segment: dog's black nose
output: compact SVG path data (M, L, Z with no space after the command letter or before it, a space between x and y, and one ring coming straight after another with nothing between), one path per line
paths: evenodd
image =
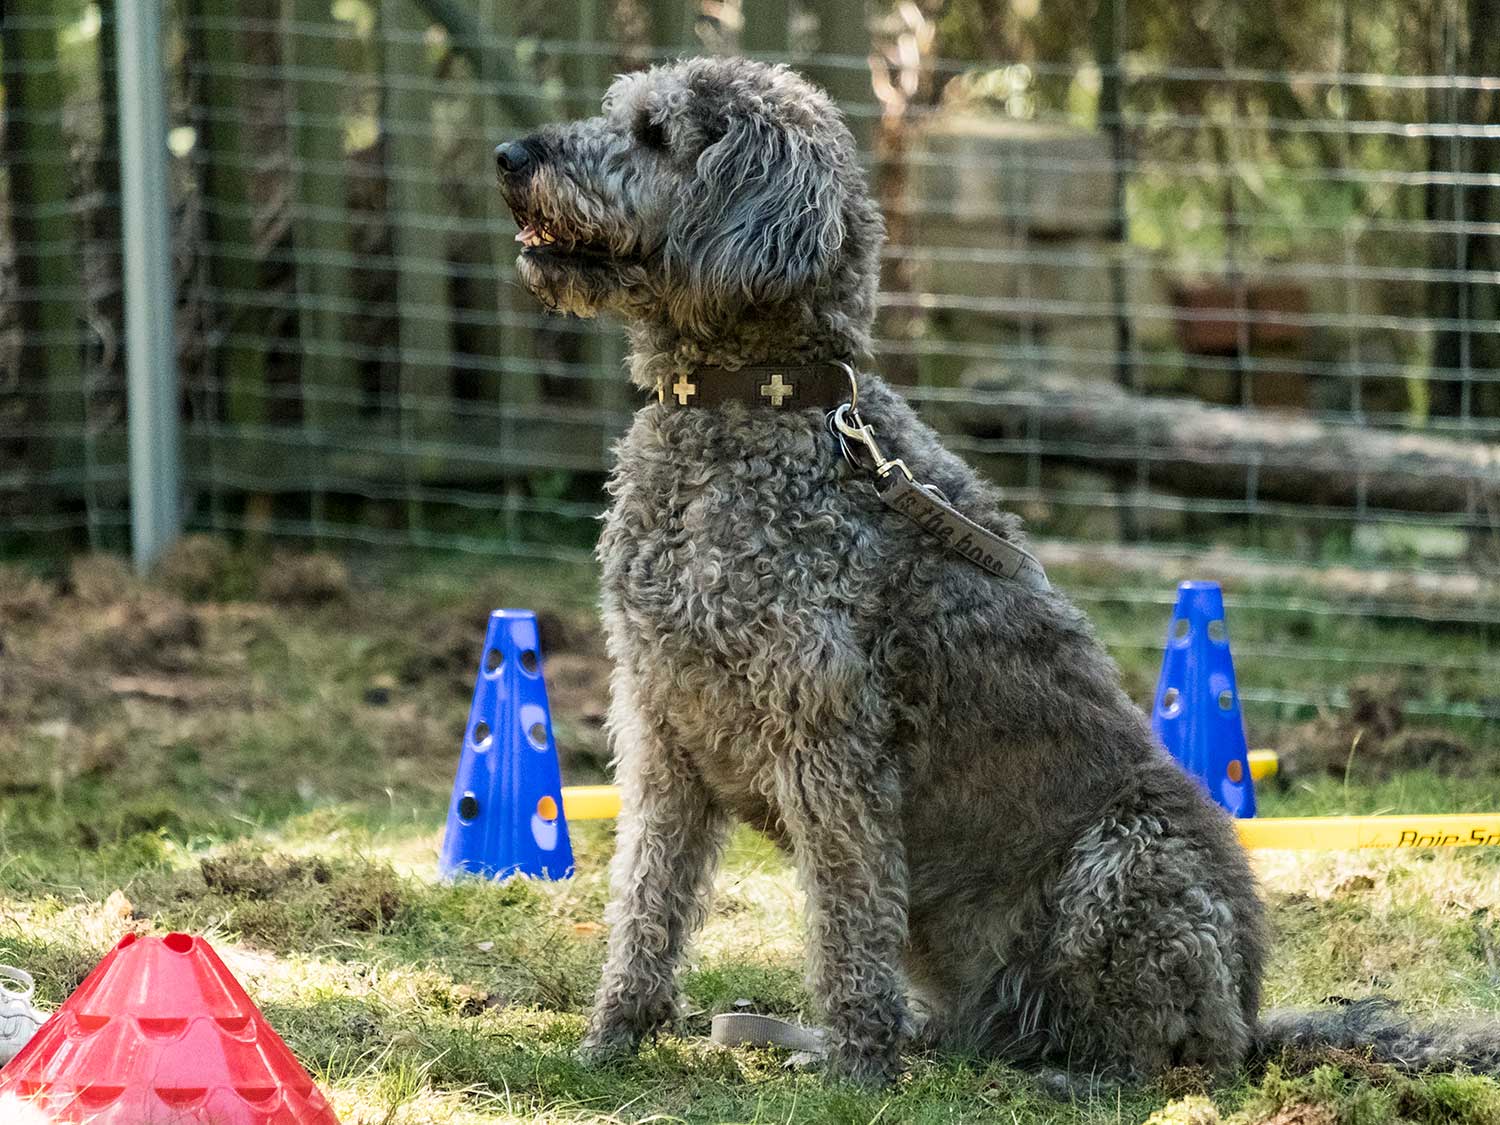
M495 157L499 174L503 177L516 178L523 176L533 162L533 155L529 147L522 141L513 141L500 144L495 151Z

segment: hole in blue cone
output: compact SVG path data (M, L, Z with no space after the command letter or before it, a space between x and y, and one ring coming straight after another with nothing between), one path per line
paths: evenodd
M480 807L477 798L472 794L466 794L459 800L458 811L460 818L466 821L472 821L479 815Z
M1161 711L1164 717L1170 718L1175 716L1180 711L1180 694L1177 688L1169 688L1164 692L1161 704Z
M1218 705L1220 709L1226 711L1231 710L1234 704L1234 697L1232 692L1228 690L1222 690L1218 696Z
M560 837L560 829L558 820L545 820L539 815L534 814L531 820L531 827L533 839L539 848L546 851L551 851L557 848Z
M523 670L529 675L536 675L538 670L539 664L537 653L533 650L527 649L520 654L520 662Z
M1207 628L1207 633L1210 639L1216 643L1224 643L1227 639L1227 627L1224 619L1216 619L1209 622Z
M1190 622L1185 618L1177 618L1174 622L1172 628L1174 639L1179 642L1185 641L1189 636L1191 629Z
M547 743L545 726L541 723L533 723L528 731L528 737L535 748L541 750L546 748Z
M481 747L489 741L491 734L491 730L487 722L481 721L475 725L473 732L473 741L476 747Z
M484 667L486 672L493 673L501 669L504 661L503 654L499 649L491 648L486 652L485 656Z

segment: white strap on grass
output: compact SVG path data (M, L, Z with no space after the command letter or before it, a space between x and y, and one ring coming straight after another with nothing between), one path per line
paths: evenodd
M722 1046L780 1047L820 1057L828 1053L825 1033L818 1029L811 1029L773 1017L750 1013L724 1013L713 1017L711 1025L711 1041Z

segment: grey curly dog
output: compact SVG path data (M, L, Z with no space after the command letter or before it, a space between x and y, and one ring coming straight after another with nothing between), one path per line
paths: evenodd
M1265 935L1254 881L1230 822L1160 748L1083 615L1059 593L989 574L883 503L869 473L847 461L826 422L827 405L783 401L778 378L745 401L736 375L747 366L778 365L799 373L868 356L883 232L848 131L828 97L790 70L736 58L699 58L619 78L600 117L543 130L497 149L502 191L520 227L519 278L545 306L584 317L612 313L628 325L632 380L656 394L621 441L601 544L603 613L615 668L609 725L624 805L612 875L607 961L584 1048L595 1056L627 1052L676 1014L675 969L706 908L714 871L733 817L766 832L792 855L807 896L811 990L828 1023L834 1072L865 1083L891 1080L908 1041L984 1052L1025 1064L1130 1080L1185 1063L1218 1070L1240 1063L1255 1043ZM1019 521L878 376L859 372L858 409L882 444L970 519L1010 543L1022 543ZM1361 1037L1348 1011L1281 1020L1274 1039Z

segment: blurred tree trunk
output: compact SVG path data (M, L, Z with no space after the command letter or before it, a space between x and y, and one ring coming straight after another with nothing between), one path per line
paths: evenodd
M1473 404L1476 412L1490 417L1500 416L1500 373L1500 287L1492 280L1500 270L1500 237L1493 232L1500 228L1500 189L1488 184L1469 188L1469 213L1484 232L1470 235L1468 266L1477 275L1470 283L1469 315L1478 327L1473 338L1474 362L1485 381L1475 385ZM1500 6L1493 0L1469 0L1470 73L1492 77L1500 74ZM1473 124L1500 127L1500 93L1493 88L1467 91L1469 108L1466 119ZM1492 135L1471 140L1473 154L1470 165L1473 170L1491 175L1500 170L1500 138Z
M451 315L448 302L448 261L442 228L444 204L439 187L432 112L434 77L426 46L427 17L406 0L384 0L377 14L379 37L384 44L381 62L381 113L387 144L390 219L397 272L397 312L399 323L401 432L403 441L434 442L447 437L452 407ZM413 460L409 454L402 461L409 469ZM429 468L427 456L417 460Z
M701 6L698 0L644 0L647 8L648 27L653 62L694 53L696 45L695 24Z
M609 41L609 0L572 0L559 6L549 25L549 37L567 41L558 60L567 101L560 108L565 116L586 117L598 114L604 92L623 68L621 59L603 49ZM564 397L577 400L585 397L603 410L626 414L638 403L625 373L624 336L613 323L598 318L588 321L553 321L546 323L541 334L544 355L584 372L587 383L562 387ZM605 450L614 439L614 429L607 427L600 435ZM679 34L691 34L691 12L687 13Z
M264 311L253 300L261 287L250 172L254 157L246 140L251 82L238 72L238 62L248 56L238 21L271 22L276 12L269 0L194 0L190 8L191 50L202 75L198 127L209 275L216 307L212 315L224 342L206 360L225 399L224 417L232 424L255 424L265 422L267 401Z
M77 265L79 255L71 198L68 147L59 142L63 127L64 91L58 53L59 20L53 0L10 0L0 27L5 102L4 159L9 175L9 204L12 244L16 249L17 314L21 329L20 386L28 407L30 437L25 456L33 473L61 472L70 476L82 468L86 402L79 330L83 297ZM62 493L62 486L44 490Z
M345 32L331 13L330 0L289 0L290 23L284 46L284 64L290 72L294 163L294 241L296 245L300 364L304 422L317 430L330 430L355 414L359 395L358 370L350 352L349 313L353 306L351 222L348 208L342 108L347 80L339 59L339 41Z
M1495 318L1500 314L1496 285L1471 276L1500 266L1500 246L1483 225L1500 221L1500 194L1492 186L1459 182L1467 176L1492 172L1500 165L1500 143L1492 138L1438 136L1428 141L1428 171L1433 175L1426 192L1426 219L1445 228L1432 233L1429 265L1451 275L1428 286L1428 314L1444 324L1435 330L1432 360L1431 412L1449 417L1496 411L1496 388L1484 381L1500 374L1500 339ZM1500 75L1500 7L1491 0L1468 0L1464 9L1445 3L1439 19L1433 73L1452 71L1454 77ZM1492 90L1444 88L1428 91L1428 121L1455 126L1500 125L1500 100Z
M809 0L806 6L816 16L818 29L816 55L801 67L805 74L824 88L842 108L862 154L868 154L872 148L879 112L874 95L869 67L863 62L872 51L869 18L865 0Z
M1127 141L1124 118L1124 93L1122 63L1122 0L1099 0L1095 16L1094 32L1095 58L1101 78L1098 108L1099 129L1110 139L1112 167L1111 221L1106 235L1112 245L1110 260L1111 300L1115 331L1116 381L1125 389L1133 389L1135 380L1132 362L1133 347L1125 271L1125 260L1129 239L1127 200Z
M792 12L790 0L741 0L742 24L739 43L740 50L747 55L763 55L784 61L789 51L790 43L790 25Z

